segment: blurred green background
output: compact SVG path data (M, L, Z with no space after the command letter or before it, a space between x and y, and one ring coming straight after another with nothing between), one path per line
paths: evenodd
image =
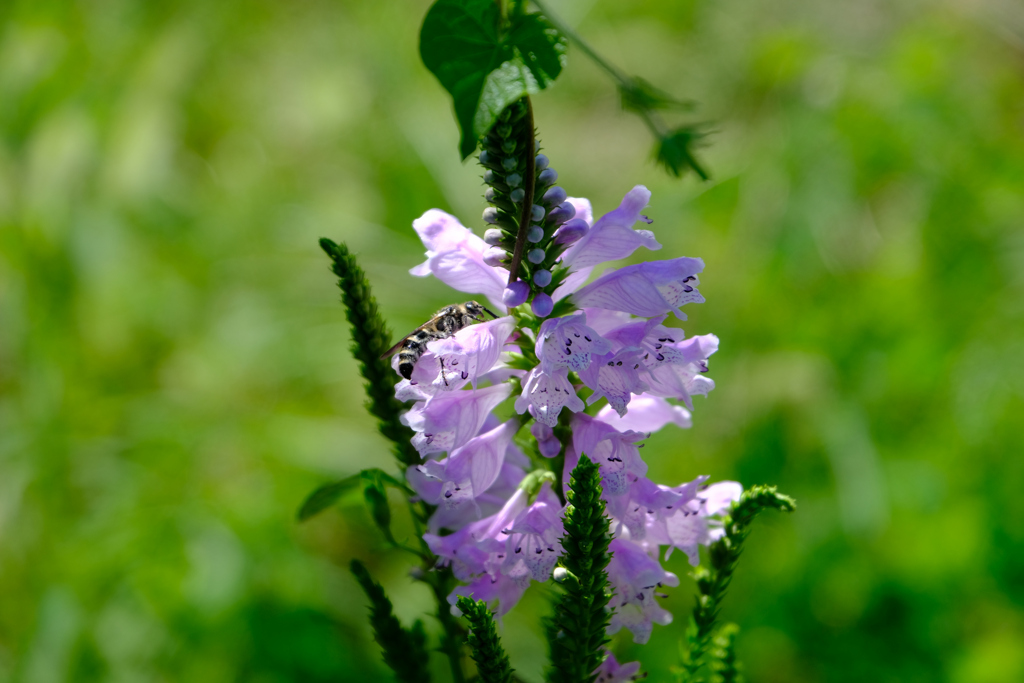
M478 230L483 204L478 166L460 164L448 97L417 60L417 37L427 0L170 2L7 0L0 4L0 681L388 681L364 620L365 604L345 566L352 556L368 561L409 620L431 605L424 588L408 579L406 558L384 547L357 499L300 527L293 512L312 487L370 465L390 468L388 447L367 417L341 305L317 237L345 240L359 254L394 330L402 333L456 297L436 280L414 280L405 273L423 257L409 223L429 207L446 208ZM703 155L713 181L671 180L650 163L650 138L638 120L620 112L611 84L575 50L558 86L533 101L545 149L569 194L591 198L598 213L612 209L633 184L649 185L661 258L698 254L708 263L700 286L708 302L689 311L688 333L718 333L722 348L710 363L718 388L697 406L693 429L655 434L646 451L654 478L674 484L699 474L777 485L801 504L794 516L764 515L752 535L722 616L741 624L740 653L752 683L845 681L990 683L1024 681L1024 8L1017 0L931 1L694 0L630 2L563 0L553 6L612 60L671 92L700 102L696 116L716 131ZM506 644L525 681L538 681L543 660L538 624L549 588L536 586L504 623ZM617 637L619 658L641 658L653 681L666 681L686 623L693 585L687 578L666 603L678 616L643 648ZM685 576L685 558L677 552L668 567Z

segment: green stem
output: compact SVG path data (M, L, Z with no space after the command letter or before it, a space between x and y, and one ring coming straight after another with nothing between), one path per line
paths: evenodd
M537 6L548 20L554 26L571 41L604 71L608 74L622 87L630 87L631 79L602 57L577 33L549 9L544 2L537 0L532 0L533 4Z
M509 270L510 274L508 282L509 286L516 281L531 221L536 178L535 173L536 154L534 121L531 101L529 97L524 97L526 109L526 125L524 129L524 139L520 141L525 154L525 172L523 173L524 193L515 245Z

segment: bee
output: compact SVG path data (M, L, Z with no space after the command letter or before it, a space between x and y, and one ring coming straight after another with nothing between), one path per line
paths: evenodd
M411 379L415 364L426 351L427 342L448 338L474 321L483 322L485 313L496 319L498 316L474 300L460 304L447 306L439 311L428 321L402 339L380 357L382 361L398 352L399 356L398 372L407 380Z

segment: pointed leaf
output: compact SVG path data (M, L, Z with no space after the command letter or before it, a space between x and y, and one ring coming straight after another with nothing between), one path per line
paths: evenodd
M362 473L360 473L336 482L324 485L314 490L306 499L300 508L297 514L298 521L305 521L318 514L332 505L342 496L349 491L355 488L361 479Z

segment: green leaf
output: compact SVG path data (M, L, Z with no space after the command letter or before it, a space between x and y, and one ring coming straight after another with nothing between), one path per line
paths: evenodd
M493 125L502 111L518 99L548 87L558 76L565 62L566 39L538 13L516 17L508 32L503 31L498 4L491 0L437 0L427 12L420 35L420 52L423 62L452 96L457 121L461 131L460 152L464 160L473 153L480 139Z
M538 89L545 89L554 83L567 61L567 39L539 13L530 13L517 18L513 24L509 40L519 53L520 57L535 81Z
M391 513L390 508L383 485L377 481L372 481L367 483L364 489L364 495L366 502L370 509L371 515L374 521L384 535L390 542L395 543L390 530Z
M356 487L362 478L362 472L339 481L321 486L312 492L303 503L297 514L298 521L303 522L318 514L332 505L343 495Z
M619 86L619 90L622 107L627 110L638 113L643 113L651 110L664 109L671 109L692 110L695 105L692 101L687 101L676 99L671 95L659 89L641 77L631 77L627 83Z
M663 165L670 174L676 177L682 176L688 169L692 169L702 180L708 180L709 176L696 159L692 150L704 134L691 127L681 127L666 134L659 140L655 152L655 156L658 162Z
M350 490L354 490L361 481L366 482L366 486L372 486L378 488L383 494L383 486L385 485L400 489L409 493L413 493L406 484L378 468L370 468L339 481L321 486L312 492L304 502L297 513L297 517L300 522L305 521L323 511L335 503Z

